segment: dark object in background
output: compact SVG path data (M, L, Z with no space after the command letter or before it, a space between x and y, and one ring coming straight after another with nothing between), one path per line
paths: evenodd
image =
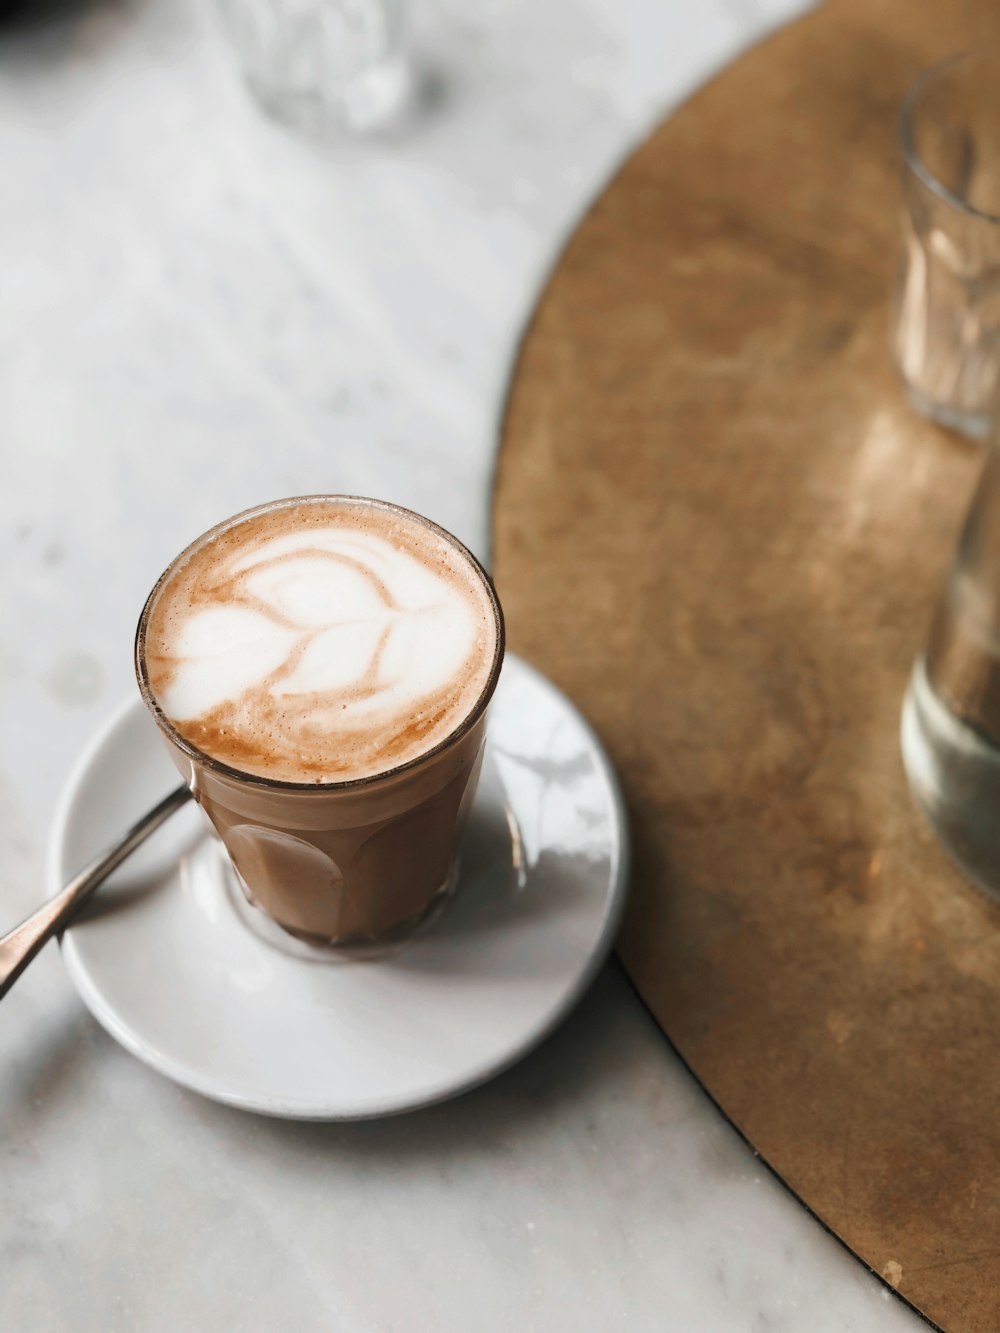
M89 9L99 7L95 0L0 0L0 41L6 30L14 31L44 26L49 23L81 16Z

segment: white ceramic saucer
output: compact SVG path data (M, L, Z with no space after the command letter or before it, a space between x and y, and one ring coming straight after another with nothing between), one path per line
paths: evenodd
M593 733L560 691L526 664L508 654L491 712L484 772L463 847L458 890L443 912L400 953L376 960L338 962L273 928L233 890L220 846L199 809L186 806L107 882L62 939L63 955L73 981L95 1017L122 1045L168 1077L220 1102L271 1115L310 1119L353 1119L395 1113L444 1099L487 1079L526 1053L566 1015L588 985L611 946L624 898L627 855L626 822L614 775ZM52 891L177 781L152 721L137 698L110 719L80 759L63 792L52 836L48 877Z

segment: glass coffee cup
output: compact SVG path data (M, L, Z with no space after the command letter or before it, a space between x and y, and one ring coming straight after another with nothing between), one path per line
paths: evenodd
M491 580L473 555L451 534L417 514L386 502L347 496L306 496L260 506L230 518L199 537L174 560L153 588L141 615L136 636L135 661L139 689L173 760L223 842L246 898L287 932L312 944L361 953L404 940L434 912L455 884L459 839L474 796L483 753L487 707L498 680L504 649L504 618ZM303 772L300 781L270 774L266 752L243 767L209 729L179 724L157 686L160 657L154 634L161 603L194 570L243 553L246 543L274 530L271 548L280 554L250 567L268 570L283 559L291 561L283 586L293 584L315 552L306 544L328 514L349 530L344 552L329 557L364 594L366 577L383 600L390 594L381 578L358 567L357 532L374 532L387 550L424 562L429 578L442 568L477 601L485 628L461 666L475 691L443 718L444 734L428 733L426 748L389 745L384 760L369 757L365 771L330 780ZM211 595L225 609L227 596L241 613L259 610L259 594L247 595L245 569L230 583L212 574ZM283 724L296 728L315 697L290 690L280 696ZM422 663L397 653L395 689L405 691L407 670L417 677ZM398 608L385 612L381 646L397 621L406 629L416 612ZM299 654L293 623L283 609L279 619ZM415 687L414 717L428 713L419 687ZM396 731L410 734L412 717L400 711ZM319 718L338 718L331 709L328 691Z

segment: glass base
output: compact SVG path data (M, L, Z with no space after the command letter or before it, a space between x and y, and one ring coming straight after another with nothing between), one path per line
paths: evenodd
M942 404L933 402L904 380L904 384L908 400L917 413L948 429L961 434L967 438L979 441L987 439L991 428L991 416L986 413L967 412Z
M252 74L247 75L247 85L262 108L276 120L312 135L323 136L340 132L367 133L386 128L399 120L413 99L413 76L409 64L401 58L370 68L341 87L303 92L269 83Z
M995 899L1000 897L1000 750L959 720L942 703L932 689L922 659L915 665L902 709L901 744L903 763L915 801L955 865L978 887Z
M457 859L448 877L422 912L402 922L375 938L364 936L334 941L289 930L279 924L258 907L243 879L231 861L221 841L216 840L217 874L222 882L225 896L244 925L263 942L289 956L305 961L329 963L381 959L398 953L440 917L454 895L459 877L459 865Z

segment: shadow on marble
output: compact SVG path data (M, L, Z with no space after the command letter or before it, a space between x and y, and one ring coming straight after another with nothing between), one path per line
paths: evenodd
M75 995L66 990L63 1002L53 1006L44 1024L34 1021L30 1037L18 1043L14 1057L6 1059L0 1084L0 1124L13 1135L14 1126L30 1122L35 1132L46 1115L61 1116L67 1104L76 1100L80 1083L91 1079L96 1046L107 1040Z
M151 1080L151 1090L173 1106L172 1113L214 1131L252 1136L256 1151L273 1151L278 1158L300 1159L349 1152L355 1165L361 1159L375 1169L401 1157L458 1160L481 1154L484 1141L495 1142L529 1133L532 1127L563 1115L575 1103L585 1103L599 1083L628 1087L636 1050L621 1043L617 1034L622 1020L621 992L629 990L616 961L611 961L568 1020L522 1061L484 1085L439 1105L399 1116L356 1122L318 1123L274 1119L219 1105L168 1082L155 1072L136 1065L133 1073ZM92 1084L99 1065L131 1060L96 1023L69 992L44 1027L25 1042L0 1081L0 1123L9 1129L30 1123L34 1135L45 1116L59 1118L79 1100L81 1087Z
M619 1032L623 1017L622 992L629 990L616 959L609 962L573 1014L548 1038L525 1058L484 1085L435 1106L397 1116L354 1122L320 1123L282 1120L234 1110L182 1092L184 1102L203 1124L216 1125L221 1132L240 1127L233 1120L251 1125L255 1151L274 1151L278 1156L316 1158L347 1152L356 1166L360 1161L376 1169L405 1158L437 1158L456 1165L464 1156L479 1157L486 1142L493 1144L529 1134L534 1127L566 1115L574 1104L586 1104L598 1085L617 1084L625 1096L635 1061L642 1058L634 1045L621 1043Z

